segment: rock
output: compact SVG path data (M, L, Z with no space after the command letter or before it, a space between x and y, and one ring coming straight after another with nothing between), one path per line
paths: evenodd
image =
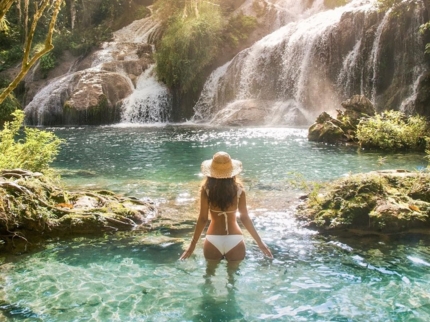
M331 144L334 144L345 140L345 136L343 130L332 122L329 121L324 123L316 123L311 126L308 131L308 140L318 142L323 142Z
M347 111L351 110L357 112L359 116L360 115L369 116L374 116L376 112L374 107L370 100L368 99L363 95L354 95L349 99L341 103L342 107L344 107Z
M30 104L25 107L26 118L26 122L31 125L43 125L47 126L60 125L99 125L115 123L120 121L121 108L120 110L122 100L132 93L132 85L126 77L118 73L103 71L86 70L74 73L68 77L64 78L60 78L55 81L46 88L46 92L42 91L38 93Z
M55 237L62 237L69 235L94 234L109 231L127 231L139 229L147 230L151 223L158 216L158 210L151 201L146 201L118 196L109 191L64 191L60 188L50 179L38 173L17 169L0 171L0 209L9 209L0 219L0 244L4 248L13 248L17 241L30 242Z
M318 142L322 142L332 144L347 142L351 143L355 142L355 132L360 121L364 117L369 117L375 115L375 110L372 103L363 95L354 95L353 97L341 103L345 110L339 110L336 119L335 119L325 112L321 113L317 118L314 124L308 129L308 140Z
M343 178L327 184L319 190L311 193L308 197L298 208L297 217L304 221L305 225L321 231L328 231L341 233L351 231L366 233L380 233L385 234L411 232L415 230L430 233L430 201L428 197L428 188L430 184L430 173L415 173L402 170L386 170L372 172L365 174L358 174Z
M215 125L236 126L255 126L288 125L300 125L309 124L309 122L297 106L291 101L284 102L280 101L273 101L253 99L235 101L228 105L223 109L217 112L211 121L211 123Z

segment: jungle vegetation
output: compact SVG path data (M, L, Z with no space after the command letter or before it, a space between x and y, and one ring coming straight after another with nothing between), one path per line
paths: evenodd
M183 94L197 91L202 82L201 75L203 70L214 62L215 58L221 55L224 50L238 47L240 43L247 39L252 31L256 28L257 22L255 18L239 13L233 13L232 1L220 0L212 1L194 0L190 1L180 0L158 0L155 5L158 17L162 22L164 32L161 40L157 45L157 51L156 56L158 77L169 87L178 91Z

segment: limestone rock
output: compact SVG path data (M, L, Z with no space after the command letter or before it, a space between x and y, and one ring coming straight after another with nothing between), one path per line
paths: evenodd
M25 109L28 124L35 125L98 125L115 123L119 121L121 112L120 107L122 100L131 94L133 86L127 78L119 73L103 71L85 70L73 74L66 78L59 79L58 82L53 82L48 90L50 94L49 97L44 97L43 93L35 98Z

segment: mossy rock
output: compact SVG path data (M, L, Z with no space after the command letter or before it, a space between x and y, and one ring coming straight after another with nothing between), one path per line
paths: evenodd
M364 232L387 233L401 233L419 229L422 232L430 233L430 199L429 195L430 185L430 173L418 173L396 170L389 171L378 171L365 174L358 174L343 178L327 184L322 188L317 188L309 194L307 199L299 206L297 215L299 219L303 220L306 226L322 231L338 232L348 230L358 230Z
M31 242L35 240L57 236L61 237L70 235L95 234L111 231L147 230L151 220L157 217L158 210L151 201L142 201L117 195L109 191L66 191L60 187L57 181L41 174L19 169L0 171L0 244L16 243L16 239Z

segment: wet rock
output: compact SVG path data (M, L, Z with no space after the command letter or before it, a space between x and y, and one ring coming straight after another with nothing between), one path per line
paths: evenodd
M365 97L367 96L361 95L354 95L349 99L341 103L342 107L347 111L352 112L356 112L358 117L361 115L364 116L374 116L376 112L374 107L370 100Z
M309 123L305 116L292 102L284 102L252 99L236 101L230 104L225 108L217 112L211 121L211 123L215 125L236 126L260 126L283 125L300 125L309 124Z

